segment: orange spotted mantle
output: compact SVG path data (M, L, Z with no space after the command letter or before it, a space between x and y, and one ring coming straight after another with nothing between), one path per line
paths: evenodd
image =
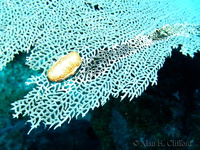
M80 56L77 52L73 51L65 55L60 57L50 68L47 73L47 76L52 82L56 82L64 80L75 74L77 70L80 66L82 62L82 60Z

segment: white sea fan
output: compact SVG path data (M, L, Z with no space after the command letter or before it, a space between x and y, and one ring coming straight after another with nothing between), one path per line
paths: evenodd
M54 0L26 0L22 1L18 0L2 0L0 3L0 13L1 17L0 32L0 69L13 59L14 55L19 52L30 52L27 62L31 69L40 70L44 72L38 77L33 76L28 80L27 84L35 84L38 86L31 91L21 100L12 103L14 112L13 116L18 118L20 114L29 116L29 120L31 127L30 131L38 126L42 123L46 126L55 127L59 127L62 123L80 115L84 116L88 111L106 103L111 95L117 97L122 93L122 99L127 96L131 99L138 96L146 89L149 84L154 85L157 81L157 72L162 66L166 57L170 56L172 51L171 46L175 47L182 43L182 53L191 56L200 49L199 36L199 28L198 24L200 13L199 5L190 6L186 3L182 4L182 0L176 0L172 1L164 0L134 0L130 1L120 0L64 0L60 1ZM71 51L77 51L82 58L83 62L77 73L72 77L64 81L57 83L53 83L48 80L46 76L47 71L52 64L62 55L66 54Z

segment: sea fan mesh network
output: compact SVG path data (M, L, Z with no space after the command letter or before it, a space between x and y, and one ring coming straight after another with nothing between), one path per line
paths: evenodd
M172 51L171 46L177 47L179 43L183 45L182 53L188 55L193 56L198 51L200 46L199 39L199 28L198 24L200 14L197 8L192 9L193 11L189 11L186 5L182 5L181 0L168 1L150 0L135 0L131 1L115 0L65 0L61 1L53 0L31 0L33 1L26 0L22 1L14 0L1 0L0 5L1 22L0 29L0 70L8 62L12 60L15 54L19 52L30 52L27 62L31 69L44 70L40 76L33 76L26 83L38 85L22 99L12 103L14 112L13 116L18 118L20 114L29 116L29 120L31 127L30 131L38 126L42 123L46 126L57 127L66 121L70 122L73 117L84 116L88 111L106 103L111 95L117 97L121 94L121 99L127 96L131 99L138 96L146 89L149 84L154 85L157 81L157 72L162 66L166 57L170 56ZM46 74L49 67L62 55L66 54L71 51L76 51L81 55L83 62L77 73L72 77L64 81L57 83L52 83L47 79Z

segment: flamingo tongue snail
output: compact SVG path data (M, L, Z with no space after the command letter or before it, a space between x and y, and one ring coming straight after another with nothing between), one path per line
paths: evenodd
M50 81L55 82L61 81L66 79L75 74L77 70L80 66L82 62L82 60L80 56L76 51L72 51L66 55L60 57L50 68L47 73L47 77L48 77Z

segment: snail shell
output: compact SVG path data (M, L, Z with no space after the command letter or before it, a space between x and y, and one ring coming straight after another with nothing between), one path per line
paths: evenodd
M50 68L47 73L47 77L53 82L61 81L66 79L71 76L75 74L77 70L80 66L82 62L82 60L80 56L77 52L73 51L65 55L60 57Z

